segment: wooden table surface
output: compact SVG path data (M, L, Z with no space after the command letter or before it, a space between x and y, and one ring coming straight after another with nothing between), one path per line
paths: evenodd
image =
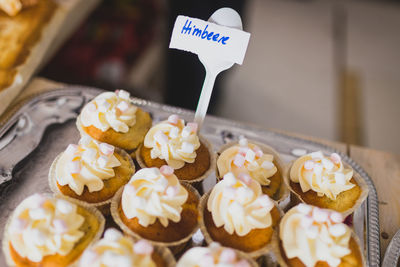
M400 193L400 155L396 155L391 153L358 146L350 145L344 143L331 141L319 138L293 133L284 133L325 144L335 148L348 155L362 167L369 174L373 181L378 192L381 241L381 254L382 260L389 242L393 236L400 227L400 197L396 196ZM63 84L41 78L34 78L28 85L21 94L11 105L9 110L19 102L35 94L64 86ZM6 112L1 119L0 117L0 122L7 116ZM283 131L272 129L281 133Z

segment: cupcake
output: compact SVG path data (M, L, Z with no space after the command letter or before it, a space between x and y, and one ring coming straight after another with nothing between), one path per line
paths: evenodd
M194 247L185 252L178 262L176 266L179 267L254 267L258 266L256 262L245 254L241 252L230 248L222 247L219 243L213 242L207 247Z
M151 126L152 120L149 114L131 103L129 93L123 90L118 90L114 92L106 92L99 95L85 105L77 119L77 126L82 136L87 134L94 139L123 149L130 153L134 151L143 141L145 135Z
M172 167L176 176L181 180L191 183L200 181L207 177L210 172L213 165L213 156L211 146L206 140L197 135L197 123L186 123L176 115L171 115L168 119L153 126L148 132L145 137L143 146L137 152L137 157L138 162L141 167L159 167L166 165Z
M138 171L131 179L116 195L113 200L111 206L111 212L114 219L124 232L136 238L142 238L147 240L156 245L169 246L174 253L177 253L186 243L190 239L192 234L198 229L198 213L197 208L199 201L199 195L196 190L187 184L181 184L170 166L165 165L160 168L145 168Z
M342 214L335 211L323 209L309 205L301 203L288 211L281 220L279 229L280 245L280 260L283 266L287 265L291 267L298 266L314 267L315 266L348 267L365 266L365 264L357 238L351 229L344 223Z
M254 258L266 253L269 251L274 237L275 229L280 219L281 212L273 200L266 195L262 193L261 186L246 174L239 174L239 179L232 173L227 173L221 181L217 183L211 191L202 197L199 209L200 215L200 228L208 244L214 241L219 243L224 246L234 248L250 254Z
M288 195L288 191L283 178L283 163L280 158L278 153L270 147L263 144L259 144L253 141L249 141L245 138L241 137L239 142L235 142L229 143L222 147L219 153L218 153L216 173L218 179L220 179L229 172L232 172L235 176L241 173L245 173L261 185L262 192L277 201L285 199Z
M113 196L121 187L127 183L135 171L135 167L130 156L123 150L114 148L114 146L104 143L99 142L87 136L83 136L78 145L70 144L64 152L57 156L50 169L49 178L50 187L54 193L83 201L91 205L99 207L104 206L110 203Z
M145 267L162 267L175 266L175 260L171 252L166 248L155 247L145 240L134 241L131 237L125 236L119 231L113 228L110 228L105 231L103 239L99 240L84 252L78 264L78 267L115 267L113 266L124 267L138 266Z
M34 194L23 201L19 204L10 217L7 222L3 239L3 251L6 256L7 264L11 266L67 266L75 262L88 245L99 238L104 228L104 218L97 209L87 207L83 204L76 201L72 202L62 198L41 194Z
M302 202L322 208L332 209L347 215L354 211L367 197L368 190L364 180L357 174L353 172L352 168L342 162L341 158L337 153L333 153L328 157L324 156L322 152L318 151L303 156L297 159L292 165L289 170L289 179L287 183L294 196Z

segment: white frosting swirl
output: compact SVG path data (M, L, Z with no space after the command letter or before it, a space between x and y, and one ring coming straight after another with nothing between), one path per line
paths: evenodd
M179 119L177 115L171 115L168 120L160 122L152 127L146 135L144 141L144 146L151 149L151 159L159 158L165 160L169 165L175 169L178 169L183 167L185 163L193 163L197 156L196 151L200 146L200 142L197 133L197 124L193 123L189 123L186 127L183 119Z
M80 117L81 124L86 127L91 126L95 127L103 132L107 131L110 128L117 132L127 133L132 126L136 123L136 115L137 107L130 102L130 95L127 91L119 90L115 92L106 92L99 95L83 107Z
M185 203L188 197L188 192L179 182L177 177L173 173L173 169L166 171L163 173L157 168L144 168L135 173L127 185L125 185L122 195L122 209L126 217L130 219L135 217L138 218L139 224L145 227L153 223L158 219L164 227L168 226L170 220L174 222L179 222L181 218L182 205ZM168 166L164 166L160 168L163 170L170 167Z
M351 253L349 246L349 242L351 237L351 231L349 227L342 222L343 218L341 214L337 212L322 209L304 204L300 204L287 212L282 219L280 225L280 238L286 255L289 259L296 258L300 259L305 266L312 267L319 261L327 262L329 266L335 267L340 264L341 258Z
M251 267L250 263L245 259L241 259L233 249L221 247L218 243L214 242L209 245L209 247L194 247L188 250L179 260L176 267Z
M133 239L127 236L123 236L122 233L115 229L111 228L105 231L104 238L97 242L83 253L78 266L83 267L127 267L137 266L150 267L155 267L156 265L151 256L153 249L152 245L145 240L141 240L134 243Z
M235 233L240 236L244 236L254 229L266 228L272 226L272 217L270 212L274 206L273 201L267 195L263 195L260 184L252 180L248 175L244 174L240 175L241 179L236 178L232 173L227 173L221 181L216 184L212 190L207 203L207 209L211 212L214 223L218 227L224 226L224 229L230 234Z
M22 201L13 213L9 228L7 229L12 246L21 257L25 257L34 262L41 262L44 256L58 254L64 256L69 253L85 233L79 230L84 222L84 217L78 214L76 205L63 199L52 198L38 194L35 194Z
M105 143L101 143L86 136L83 136L79 142L79 145L69 145L66 150L62 154L59 159L56 166L56 180L60 186L68 185L76 194L81 195L86 185L88 188L89 192L100 191L104 186L103 180L111 178L115 176L115 172L113 168L120 166L121 164L114 154L114 146Z
M311 189L319 195L317 196L322 196L326 195L329 199L335 200L338 194L352 188L356 185L350 182L350 181L353 176L353 169L345 169L339 155L334 153L329 157L324 156L321 151L317 152L314 152L301 157L296 160L290 170L290 178L292 182L299 183L303 192L307 192Z
M220 176L223 177L226 173L231 172L237 175L240 173L246 173L250 175L250 177L258 182L262 185L269 185L271 180L267 179L271 177L277 172L277 169L273 162L274 157L270 154L264 154L262 150L257 146L253 144L247 142L244 138L240 140L240 144L228 148L222 152L217 161L217 165L218 171Z

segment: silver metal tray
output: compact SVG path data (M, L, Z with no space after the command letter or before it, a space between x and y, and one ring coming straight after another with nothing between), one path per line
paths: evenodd
M384 258L382 263L382 267L389 267L400 266L400 230L398 230L390 242L386 250Z
M73 86L40 94L27 102L14 113L0 129L0 209L2 213L0 220L0 226L1 240L6 220L15 207L27 196L36 192L50 192L47 182L49 168L54 158L70 143L76 143L80 137L75 125L75 120L82 106L103 91L99 89ZM376 189L371 179L362 168L349 157L330 147L313 142L269 131L265 129L215 117L208 115L202 129L202 134L214 145L214 149L218 150L220 146L243 135L250 139L270 145L280 153L284 162L288 163L296 157L292 153L293 149L303 149L307 152L321 150L327 153L336 152L364 178L369 187L369 196L362 206L356 210L353 216L353 222L356 232L362 243L368 266L380 266L380 258L378 202ZM172 113L178 114L187 120L193 119L193 112L140 99L134 98L132 102L151 113L154 122L165 119ZM203 186L205 190L212 187L215 181L211 174L204 182ZM0 265L5 266L4 254L0 254Z

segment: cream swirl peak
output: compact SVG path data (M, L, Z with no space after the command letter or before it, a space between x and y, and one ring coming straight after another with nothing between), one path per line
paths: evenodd
M266 228L272 226L272 217L270 212L274 207L274 202L266 195L262 194L261 186L246 174L240 174L239 179L232 173L227 173L221 181L216 184L212 190L207 203L207 209L211 212L213 221L217 227L224 226L224 229L230 234L235 233L240 236L244 236L254 229Z
M312 267L319 261L324 261L330 266L335 267L340 264L341 258L351 253L349 246L349 242L351 237L351 231L349 227L343 223L343 218L341 214L337 212L323 209L304 204L300 204L287 212L282 219L280 225L280 237L286 255L289 259L296 258L300 259L304 265Z
M10 241L13 247L20 256L28 258L31 262L41 262L44 256L58 254L64 256L68 254L85 233L79 230L84 222L84 217L78 214L76 205L63 199L59 199L38 194L35 194L23 200L13 213L8 231Z
M265 154L257 145L249 143L246 138L240 138L239 145L235 145L224 150L218 158L217 165L218 171L220 176L223 177L226 173L231 172L237 175L240 173L246 173L250 175L250 177L258 182L262 185L269 185L270 181L269 178L273 176L277 171L277 169L273 162L274 158L272 154Z
M167 227L170 219L173 222L179 222L181 218L182 205L188 200L188 191L179 183L178 178L173 174L174 169L169 166L165 165L160 168L145 168L140 170L134 174L128 184L124 187L122 195L122 209L126 217L130 219L134 218L138 218L139 224L145 227L154 223L158 219L163 226Z
M140 240L135 243L130 237L124 235L119 231L110 227L104 232L104 237L84 252L79 262L79 266L86 267L90 266L97 267L113 267L115 266L122 267L141 266L146 267L155 267L156 265L152 259L151 255L153 251L153 246L148 242L144 240Z
M118 90L115 92L106 92L99 95L83 107L80 117L81 124L86 127L93 126L103 132L107 131L110 128L117 132L127 133L132 126L136 123L136 115L137 107L130 102L130 94L123 90Z
M108 144L99 142L86 136L80 138L79 145L70 144L60 157L56 166L56 180L60 186L68 185L76 194L81 195L86 185L89 191L89 192L100 191L104 186L103 180L111 178L115 176L115 172L113 168L117 167L121 165L120 161L114 156L114 147Z
M329 199L335 200L338 194L352 188L356 185L350 182L353 176L353 170L344 168L341 158L338 154L332 153L330 157L325 157L321 151L308 154L297 159L293 164L290 171L290 178L292 182L299 183L303 192L307 192L311 189L319 195L317 196L322 196L326 195Z
M196 151L200 146L200 142L197 133L197 123L188 123L185 127L185 122L176 115L172 115L165 121L163 121L153 126L146 135L144 141L144 146L151 149L151 159L159 158L165 160L169 165L175 169L179 169L183 167L185 163L193 163L197 156Z
M222 247L219 243L213 242L207 247L194 247L188 250L179 260L176 267L251 267L250 263L245 259L241 259L237 254L235 250L228 248Z

